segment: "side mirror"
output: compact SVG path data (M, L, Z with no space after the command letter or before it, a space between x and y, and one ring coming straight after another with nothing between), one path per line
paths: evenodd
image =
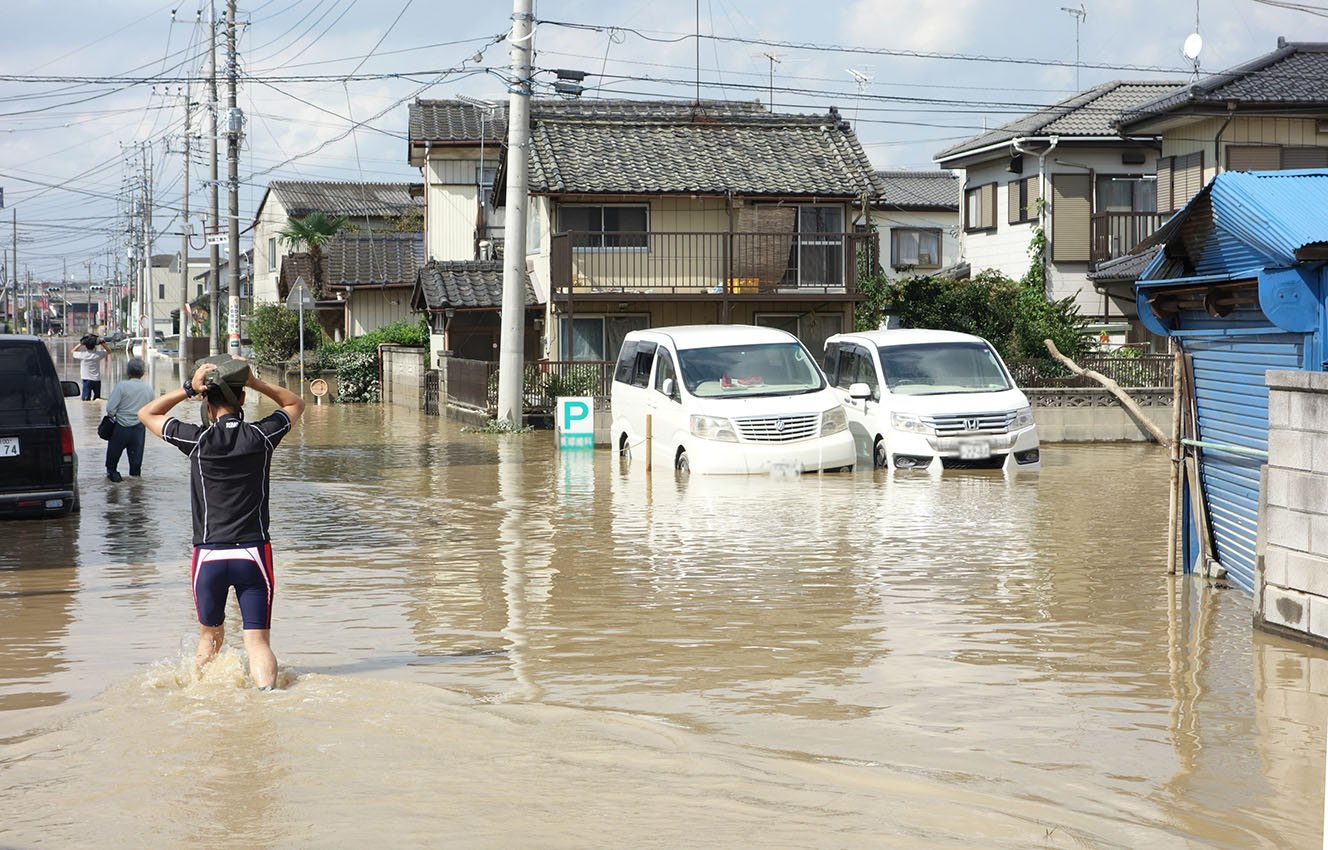
M60 383L64 397L76 397L81 395L81 389L78 383L71 381L61 381Z
M863 382L850 384L849 391L850 397L855 400L865 400L871 398L873 394L869 385Z
M673 378L666 378L662 383L661 388L662 392L668 397L672 399L678 398L678 396L676 384Z

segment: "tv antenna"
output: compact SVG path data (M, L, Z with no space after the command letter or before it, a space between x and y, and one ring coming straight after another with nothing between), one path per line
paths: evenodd
M1080 83L1080 25L1086 18L1086 10L1082 2L1078 8L1066 7L1061 7L1061 11L1068 13L1075 18L1075 44L1076 48L1075 57L1075 83L1076 91L1081 90Z
M860 68L849 68L845 70L856 82L857 86L857 100L855 101L854 120L856 124L858 116L858 109L860 105L860 99L866 91L871 85L874 80L874 66L864 66Z
M769 66L769 101L768 105L771 111L773 111L774 103L774 94L773 79L775 66L782 63L783 54L774 52L760 52L752 55L768 60Z

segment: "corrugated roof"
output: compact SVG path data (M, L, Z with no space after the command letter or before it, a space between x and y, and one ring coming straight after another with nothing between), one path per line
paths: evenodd
M622 194L682 193L841 197L876 196L881 191L870 163L850 126L834 109L823 115L790 115L771 113L756 104L721 104L678 102L587 101L576 105L562 103L534 110L531 151L531 191L539 193Z
M1075 95L1046 108L1026 115L999 127L947 148L935 155L934 159L942 162L989 146L1021 137L1054 135L1100 137L1114 139L1119 137L1114 123L1124 111L1174 90L1182 84L1174 81L1112 81Z
M1309 248L1328 249L1328 168L1296 171L1226 172L1218 175L1182 210L1140 247L1164 243L1164 257L1140 277L1141 282L1208 275L1252 273L1267 268L1284 268L1300 263L1299 254Z
M881 187L881 193L875 205L892 209L958 211L962 193L962 182L958 174L948 171L897 170L875 172Z
M274 180L269 184L268 192L275 195L286 210L288 215L297 217L319 212L330 215L385 217L393 217L420 210L423 204L422 199L411 197L411 183L364 183L333 181L298 181Z
M487 261L430 261L419 272L417 286L412 301L414 310L436 312L449 308L462 309L498 309L502 307L503 261ZM525 304L529 307L539 303L527 276Z
M1124 111L1118 123L1122 131L1145 124L1152 119L1189 108L1209 108L1226 110L1228 105L1261 107L1278 106L1328 108L1328 43L1290 42L1279 40L1278 49L1243 64L1158 96Z

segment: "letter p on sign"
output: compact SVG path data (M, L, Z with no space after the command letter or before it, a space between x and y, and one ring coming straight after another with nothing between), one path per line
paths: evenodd
M556 427L559 439L559 447L565 449L594 447L594 401L592 397L558 397L556 401Z

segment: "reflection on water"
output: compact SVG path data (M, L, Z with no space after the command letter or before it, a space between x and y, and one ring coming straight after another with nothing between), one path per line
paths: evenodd
M263 846L454 843L475 847L694 846L897 847L1314 847L1319 841L1328 655L1250 631L1248 596L1163 573L1166 458L1151 447L1048 447L1041 476L883 474L688 480L621 466L607 452L558 454L548 434L496 438L395 408L312 407L273 461L273 511L278 584L273 638L287 689L267 696L246 688L238 638L200 677L189 662L194 627L187 579L188 511L184 457L154 440L135 488L100 479L94 413L72 400L86 506L82 516L48 523L6 523L0 580L0 843L150 845Z

